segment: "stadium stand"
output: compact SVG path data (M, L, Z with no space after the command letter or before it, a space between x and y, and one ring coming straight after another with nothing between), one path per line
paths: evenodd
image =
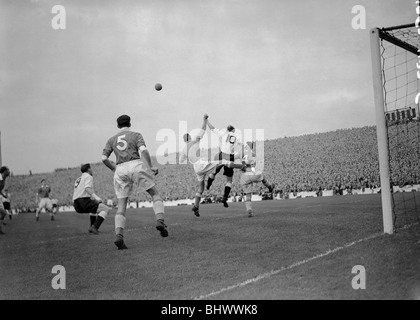
M376 129L373 125L360 128L342 129L330 132L305 135L296 137L287 137L265 141L265 163L264 172L268 179L276 185L273 199L289 199L297 197L360 194L374 193L380 190L378 157L376 137ZM46 178L52 189L52 197L57 198L60 207L72 207L72 187L75 180L80 174L80 168L76 168L58 169L50 173L26 175L13 175L8 182L8 188L13 196L13 208L19 212L26 212L35 208L35 193L42 178ZM196 185L196 178L191 165L168 164L158 166L160 174L155 179L167 204L189 204L194 197ZM115 199L112 180L112 173L103 164L98 162L92 166L95 176L95 191L104 199ZM394 190L404 191L403 187L419 190L417 186L420 182L420 167L416 172L412 173L409 181L394 177L394 181L398 181L398 185L394 186ZM217 201L217 196L221 195L225 181L220 174L216 179L206 199L206 203ZM150 200L145 192L133 196L129 201L136 203L138 207L147 206ZM232 195L236 195L235 201L239 201L242 194L239 182L239 174L235 174L233 182ZM255 195L256 199L263 199L266 195L262 189ZM401 146L403 152L405 147Z

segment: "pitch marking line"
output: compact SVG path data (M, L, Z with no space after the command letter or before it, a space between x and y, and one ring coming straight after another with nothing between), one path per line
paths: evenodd
M372 235L338 247L331 249L307 259L296 262L288 266L281 267L280 269L270 271L259 275L253 278L221 289L198 297L194 297L193 300L201 300L206 299L237 288L243 287L249 284L258 282L258 281L269 278L280 273L294 268L310 262L327 256L353 246L360 243L375 239L386 234L382 233L376 233ZM407 229L414 225L418 225L416 223L399 228L402 229Z

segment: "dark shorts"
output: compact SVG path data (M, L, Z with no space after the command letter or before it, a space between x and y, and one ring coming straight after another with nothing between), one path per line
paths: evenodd
M232 154L228 154L221 152L219 154L219 160L227 160L233 162L234 162L234 155ZM234 171L234 169L233 168L229 168L226 166L224 166L224 171L223 175L224 175L228 177L233 177Z
M4 209L7 210L11 210L10 207L11 209L10 202L3 202Z
M99 202L96 201L89 198L79 198L74 201L74 208L77 213L82 213L80 214L87 213L97 213Z

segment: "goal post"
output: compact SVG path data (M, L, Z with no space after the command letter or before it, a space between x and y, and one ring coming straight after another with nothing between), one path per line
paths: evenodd
M406 148L404 140L408 140L407 136L401 139L390 148L390 138L400 129L392 129L391 126L404 126L411 122L418 122L418 107L415 103L415 97L418 91L417 67L416 63L418 54L419 40L417 29L414 23L387 28L374 28L370 30L370 36L372 71L378 150L381 190L381 195L384 233L393 234L395 227L395 206L393 196L393 186L398 182L404 181L404 185L417 179L415 178L410 180L407 174L403 177L391 172L395 167L402 166L392 157L398 152L390 149L396 146L400 147L399 142L403 141L404 148ZM414 160L415 166L404 171L418 171L418 160ZM416 176L420 172L411 172L411 176ZM409 129L402 129L403 133ZM392 158L392 165L389 164ZM417 132L417 140L419 135Z
M383 220L384 233L393 234L393 224L392 201L390 178L388 142L386 123L386 116L384 110L383 80L382 75L382 67L380 47L380 31L377 27L371 30L371 35L370 39L371 43L372 73L374 94L375 112L377 132L378 152L380 173L381 193Z

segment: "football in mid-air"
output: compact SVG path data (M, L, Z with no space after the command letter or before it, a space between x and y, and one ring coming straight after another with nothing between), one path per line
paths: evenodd
M155 84L155 88L158 92L159 91L162 89L162 85L160 83L156 83L158 84Z

